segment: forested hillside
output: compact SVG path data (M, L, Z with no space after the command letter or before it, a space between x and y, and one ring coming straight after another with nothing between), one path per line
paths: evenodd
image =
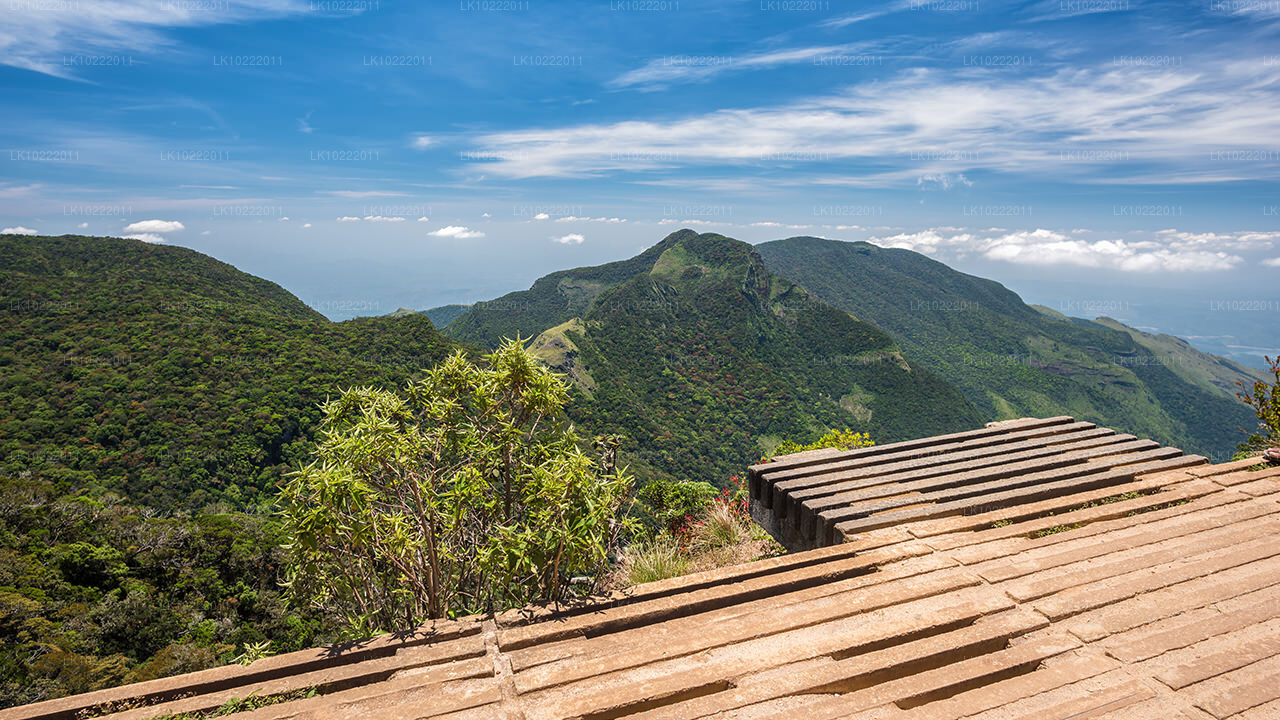
M568 409L571 418L593 432L623 434L631 458L643 475L652 471L680 478L722 482L782 438L811 438L826 428L853 428L882 441L940 433L979 424L979 414L952 386L905 358L888 335L813 297L805 290L770 273L749 245L720 235L677 231L646 252L627 261L557 273L540 279L530 290L476 305L444 330L456 337L491 345L507 335L537 336L532 345L549 363L573 377L578 396Z
M270 507L279 478L307 455L323 398L350 385L398 385L457 345L439 335L424 315L330 323L280 287L190 250L114 238L0 236L0 308L4 315L0 381L0 707L221 664L268 640L270 651L300 650L325 639L324 619L284 608L278 583L281 535Z
M0 355L0 446L5 474L52 481L60 491L87 488L119 492L137 502L161 508L199 508L222 499L237 508L269 501L280 473L306 455L309 432L318 417L317 403L337 388L357 384L398 383L413 372L442 358L455 344L438 334L426 316L366 318L333 324L280 287L190 250L111 238L0 236L0 305L5 311L4 343Z
M883 248L867 243L800 237L760 244L757 249L771 270L810 289L816 296L890 333L910 357L957 386L987 419L1068 414L1225 461L1257 421L1221 384L1231 367L1186 354L1177 357L1126 331L1095 322L1042 313L1024 303L1015 293L992 281L960 273L939 262L908 250ZM1209 380L1205 368L1214 367L1216 383Z

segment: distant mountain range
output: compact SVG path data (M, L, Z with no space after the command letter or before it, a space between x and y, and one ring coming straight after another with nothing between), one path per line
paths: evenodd
M473 306L447 326L446 333L459 340L490 348L506 337L529 337L536 352L573 379L578 396L570 409L572 419L596 432L615 432L628 437L629 460L641 470L662 472L682 478L723 480L785 438L805 438L829 426L865 430L882 441L953 431L980 423L980 413L952 386L904 356L889 335L816 298L805 289L770 272L751 245L721 236L682 230L630 260L554 273L535 282L532 288Z
M910 357L956 385L987 419L1068 414L1224 460L1257 420L1234 396L1234 383L1263 377L1263 372L1197 351L1177 338L1150 335L1109 320L1095 322L1037 310L998 283L959 272L913 251L807 237L763 243L756 248L773 271L806 287L817 296L890 333Z
M1218 458L1228 456L1255 419L1232 395L1234 381L1251 381L1258 372L1197 351L1176 338L1143 333L1110 320L1084 321L1039 311L996 283L959 273L913 252L811 238L794 238L757 246L683 229L630 260L552 273L525 290L487 302L332 323L282 288L191 250L116 238L0 236L0 304L6 319L0 378L0 474L52 481L62 492L97 487L158 507L198 507L223 500L233 507L266 503L281 475L307 456L318 416L317 402L351 384L398 385L459 347L475 353L517 334L575 384L570 418L587 433L621 433L626 457L639 474L721 481L786 438L806 440L827 427L862 429L881 442L975 426L987 420L1024 415L1070 414Z
M719 260L736 252L750 258L751 273L776 285L793 283L804 289L804 305L829 322L833 306L887 334L879 349L899 357L922 378L926 370L957 390L968 406L962 412L950 393L938 394L939 417L897 412L894 404L920 412L913 401L886 388L824 386L819 393L857 411L844 423L884 440L936 431L952 418L970 423L1014 417L1069 414L1218 458L1228 457L1256 420L1234 396L1235 384L1262 377L1260 371L1198 351L1175 337L1150 335L1109 320L1088 321L1029 306L1000 283L964 274L912 251L808 237L789 238L752 247L731 239L680 231L633 259L597 267L560 271L538 280L530 289L471 306L449 306L425 312L442 320L460 312L442 331L453 338L487 347L516 334L530 339L548 361L575 377L592 411L582 417L607 428L651 417L666 418L672 409L623 412L662 384L660 377L632 372L620 376L629 389L615 404L592 403L594 389L602 360L612 371L614 358L601 356L599 338L618 337L608 351L633 363L678 373L682 370L647 345L675 340L672 320L651 316L669 296L688 301L693 286L672 282L669 267L697 266L708 275L740 276ZM797 372L795 364L773 366L794 378L839 364L867 362L855 352L844 358L826 354L813 343L844 331L842 323L800 339L787 338L788 351L809 360L806 370ZM609 311L622 284L657 287L654 280L666 283L662 289L641 292L645 303L626 312ZM748 352L731 340L736 352L721 355L717 370L731 372L741 362L771 357L765 349ZM703 329L737 339L734 315L704 318ZM683 260L690 245L718 244L724 252L693 261ZM755 449L766 451L777 433L746 426L742 432L757 439ZM866 405L852 398L875 397L879 414ZM738 436L733 451L746 453L750 443ZM788 431L805 430L797 415ZM660 466L667 464L641 450L641 455Z

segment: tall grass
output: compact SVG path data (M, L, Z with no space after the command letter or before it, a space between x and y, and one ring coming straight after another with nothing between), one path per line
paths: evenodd
M624 557L622 568L626 584L635 585L679 576L688 573L690 562L675 542L667 538L659 537L649 545L629 550Z

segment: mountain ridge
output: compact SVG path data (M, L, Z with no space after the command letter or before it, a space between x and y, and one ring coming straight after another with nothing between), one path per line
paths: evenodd
M792 237L755 246L771 270L810 289L817 296L891 333L911 356L958 387L987 419L1069 414L1217 458L1228 458L1253 422L1250 411L1226 392L1179 376L1133 334L1097 322L1038 311L999 283L960 272L914 251L813 237Z
M452 337L490 346L519 332L541 356L573 379L579 396L569 410L571 419L597 432L616 432L634 438L624 449L646 470L686 477L723 481L783 437L800 438L837 426L870 432L881 441L970 427L979 421L976 411L953 388L904 356L887 334L815 298L807 290L770 272L751 245L719 235L679 230L634 258L606 265L551 273L526 289L474 307L443 330Z

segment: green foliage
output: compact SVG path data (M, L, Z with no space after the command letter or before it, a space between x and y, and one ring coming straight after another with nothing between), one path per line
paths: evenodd
M689 571L690 562L675 540L670 535L661 535L647 543L632 547L623 558L626 585L636 585L684 575Z
M676 481L664 476L657 476L642 486L637 494L640 516L646 520L651 527L673 531L704 512L719 492L716 487L707 482L695 481Z
M307 648L334 637L322 618L308 611L289 611L276 582L284 556L279 522L270 516L220 510L162 513L115 496L60 495L52 482L36 479L0 478L0 708L221 665L265 642L285 651Z
M244 665L249 665L256 661L273 655L274 653L270 650L271 644L271 640L264 640L260 642L246 644L242 653L233 658L233 662Z
M237 713L246 712L288 702L315 697L319 694L315 688L305 688L289 692L266 695L259 695L252 693L244 698L233 698L217 708L208 711L204 711L162 715L152 717L147 720L206 720L210 718L223 717Z
M1258 420L1257 430L1239 447L1240 451L1265 449L1271 447L1280 447L1280 355L1275 358L1265 357L1274 376L1274 383L1269 383L1259 380L1254 382L1251 391L1241 383L1242 392L1238 394L1239 399L1253 410Z
M843 450L850 450L874 445L868 433L860 433L846 429L844 430L830 430L814 442L806 444L801 444L789 439L783 441L775 449L772 455L782 455L818 449L833 448Z
M750 518L745 484L735 475L717 497L699 501L697 507L647 538L636 542L622 555L619 572L622 583L628 586L740 563L780 553L783 549Z
M293 601L339 615L353 636L408 629L427 619L503 609L532 602L562 599L572 575L589 575L602 582L608 555L623 528L616 515L629 493L630 479L579 450L577 435L559 417L569 395L563 382L528 354L516 340L499 347L481 368L459 351L400 394L367 388L352 389L324 406L322 437L315 458L283 486L280 502L290 540L289 587Z
M365 318L333 324L278 286L191 250L113 238L0 236L0 311L4 316L4 349L0 354L0 476L40 478L54 484L60 494L111 491L150 507L197 510L222 501L235 508L269 505L282 475L308 454L319 417L318 405L333 388L358 383L396 387L446 356L456 345L437 333L426 316Z
M278 286L190 250L114 238L0 236L0 312L5 316L0 361L0 708L223 664L252 644L267 642L282 652L309 647L334 637L327 619L309 611L288 611L277 584L282 538L279 521L266 514L283 473L310 454L325 394L357 382L398 387L447 355L457 345L437 333L426 317L368 318L333 324Z

